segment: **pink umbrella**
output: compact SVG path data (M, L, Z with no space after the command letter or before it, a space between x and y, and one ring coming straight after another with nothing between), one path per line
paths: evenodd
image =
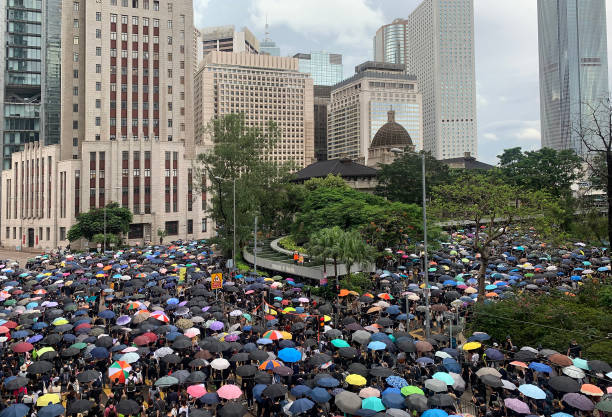
M207 393L207 391L204 385L205 384L200 384L196 385L192 385L187 388L187 393L193 397L198 398L202 397L203 395Z
M239 398L242 394L242 393L241 389L237 386L232 384L227 384L218 389L217 392L218 396L221 398L230 400Z
M510 409L520 414L530 414L530 410L527 404L524 402L516 398L506 398L504 401L505 406Z

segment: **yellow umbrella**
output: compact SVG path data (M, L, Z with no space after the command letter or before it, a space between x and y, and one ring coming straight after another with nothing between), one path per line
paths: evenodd
M481 343L477 342L469 342L465 344L464 344L462 348L465 351L473 350L477 349L481 347Z
M284 339L287 340L291 340L292 338L292 334L288 332L284 331L281 331L281 335L282 334Z
M284 309L283 312L295 312L296 310L296 309L292 307L288 307Z
M345 380L348 384L357 386L361 386L365 385L367 381L366 380L363 376L356 374L351 374L347 376Z
M327 315L322 316L324 317L324 322L328 322L331 321L331 317Z
M38 397L36 404L36 405L40 407L49 405L50 404L55 404L60 403L60 397L56 394L45 394L45 395Z
M44 347L40 349L35 351L34 350L33 357L35 358L39 357L45 353L56 351L51 347Z

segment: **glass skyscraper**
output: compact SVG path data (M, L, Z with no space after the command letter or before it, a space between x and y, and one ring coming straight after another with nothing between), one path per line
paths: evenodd
M608 98L608 69L605 0L538 0L539 67L540 79L541 145L556 149L574 149L578 154L585 151L578 132L594 125L593 111L603 99ZM596 113L599 125L609 130L609 121L605 114Z
M61 0L6 0L0 9L3 16L0 20L0 41L3 50L0 59L0 114L2 118L0 125L0 139L2 143L2 169L10 168L11 154L22 149L25 143L40 141L44 145L60 143L60 69L61 47Z
M332 86L342 81L343 77L342 54L332 54L325 52L312 52L309 54L299 53L293 56L299 60L299 71L303 73L308 73L314 81L314 85Z

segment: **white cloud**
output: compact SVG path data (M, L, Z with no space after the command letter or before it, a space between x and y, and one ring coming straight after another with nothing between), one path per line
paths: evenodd
M492 133L485 133L483 136L483 138L488 140L491 141L496 141L498 140L498 136L496 134Z
M262 29L267 18L271 27L283 25L309 39L324 39L331 44L350 46L361 45L364 49L372 44L372 38L377 28L386 23L385 17L381 9L371 7L366 0L253 0L250 10L250 19L254 27ZM369 58L364 51L364 60Z
M194 21L196 25L196 29L200 25L203 20L205 15L204 10L208 7L210 0L194 0L193 4L194 6Z
M526 128L519 130L516 134L516 138L521 140L532 141L537 141L539 142L541 138L541 134L539 129L533 128Z

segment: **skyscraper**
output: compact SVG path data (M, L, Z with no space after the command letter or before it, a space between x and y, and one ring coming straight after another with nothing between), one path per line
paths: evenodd
M61 24L61 142L43 147L43 141L25 144L23 151L12 153L12 167L2 172L2 230L0 241L4 247L24 246L49 249L67 245L67 233L79 214L115 202L129 209L135 217L126 238L132 243L157 240L157 230L166 230L171 239L197 239L212 235L206 216L207 197L205 192L196 197L194 188L199 181L193 168L197 152L193 130L193 6L191 0L181 2L111 0L103 2L84 0L60 0L54 11L61 12L61 19L50 23ZM13 3L33 0L9 0Z
M266 21L265 30L265 36L264 40L260 41L260 53L269 55L274 56L280 56L280 49L272 39L270 39L269 26Z
M260 52L260 47L259 42L251 31L245 27L240 31L236 30L234 25L227 25L225 26L209 27L203 28L199 30L200 40L198 48L201 48L202 53L198 52L198 56L202 57L211 51L240 52L254 53L257 54Z
M342 81L343 77L342 54L333 54L326 52L312 52L310 53L298 53L293 56L299 60L299 71L310 75L316 85L332 86Z
M600 101L608 97L608 68L605 0L538 0L538 27L540 90L541 136L542 146L557 149L573 149L579 154L585 150L577 131L594 125L592 109L596 108ZM597 113L599 126L609 126L609 121L606 115Z
M283 162L292 161L300 169L314 162L313 89L312 79L299 71L297 59L259 54L236 53L213 51L206 55L194 80L195 88L194 116L196 140L206 147L213 145L212 139L205 129L211 120L229 114L244 114L247 126L264 128L268 121L275 121L282 135L269 155L261 155L271 161Z
M367 164L368 150L375 135L382 126L388 122L388 112L393 109L395 121L403 126L408 132L417 150L422 149L422 98L415 76L407 74L403 65L368 61L355 67L355 75L332 87L331 101L328 107L328 133L327 159L346 158L357 159Z
M374 57L388 62L404 64L408 73L416 75L423 98L423 143L425 150L431 151L436 158L441 159L462 156L468 151L473 156L477 156L476 86L475 77L474 34L474 17L473 0L425 0L404 20L398 20L379 29L374 39Z
M60 143L60 86L61 0L6 0L0 8L0 39L2 47L0 54L0 134L3 158L2 169L10 168L11 153L24 149L24 144L38 141L46 145Z

